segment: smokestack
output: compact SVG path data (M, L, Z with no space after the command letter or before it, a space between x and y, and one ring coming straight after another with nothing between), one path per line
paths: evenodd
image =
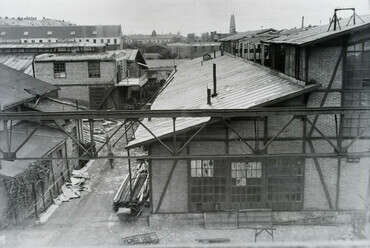
M211 89L208 89L207 87L207 104L210 105L211 105Z
M216 51L214 49L214 60L216 57Z
M302 25L301 27L303 30L304 26L304 16L302 16Z
M216 65L214 62L213 67L213 92L212 97L218 96L217 95L217 88L216 73Z

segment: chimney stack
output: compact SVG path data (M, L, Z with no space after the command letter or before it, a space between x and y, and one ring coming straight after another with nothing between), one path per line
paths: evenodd
M302 16L302 25L301 27L303 30L304 26L304 16Z
M214 49L214 60L216 57L216 51Z
M217 88L216 73L216 65L214 62L213 67L213 92L212 97L218 96L217 95Z
M207 104L210 105L211 105L211 89L208 89L207 87Z

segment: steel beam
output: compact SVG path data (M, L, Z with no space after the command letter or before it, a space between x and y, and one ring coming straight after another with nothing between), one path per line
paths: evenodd
M266 143L268 144L264 145L264 147L260 150L262 151L266 149L281 133L291 124L296 117L294 115L293 117L279 132Z
M313 158L317 171L319 175L320 181L322 185L324 192L330 208L330 210L334 210L334 207L332 202L331 197L326 184L321 168L317 157L313 157ZM316 152L313 145L311 140L309 139L308 138L308 143L310 147L310 149L312 154L316 154Z
M370 114L370 108L366 107L286 107L278 108L264 107L262 108L240 109L207 109L161 110L124 110L102 111L97 110L81 111L53 112L0 112L0 120L25 120L36 121L47 120L70 119L102 119L106 118L125 119L158 118L189 117L206 117L221 118L244 117L266 116L287 115L317 115L328 114L365 113Z
M272 158L346 158L351 156L355 157L364 158L370 158L370 152L352 152L350 153L314 153L316 154L308 153L296 153L264 154L222 154L214 155L210 154L200 155L169 155L165 156L149 155L125 156L121 155L107 156L97 156L93 158L87 157L68 157L69 160L75 160L108 159L142 159L165 160L170 160L179 159L183 160L194 159L202 160L211 159L217 160L218 159L234 159L240 158L249 159ZM26 157L18 158L18 157L14 160L64 160L67 158L59 158L37 157ZM0 157L0 160L7 160Z
M244 140L243 137L240 136L238 132L236 132L236 130L228 123L227 122L227 121L223 119L223 121L227 127L231 129L239 138L242 142L246 144L253 152L254 153L256 152L254 148L249 145L249 143Z

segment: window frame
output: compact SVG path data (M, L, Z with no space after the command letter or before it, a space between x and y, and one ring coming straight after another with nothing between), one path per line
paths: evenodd
M101 66L100 61L88 61L88 77L91 78L101 78Z
M53 65L53 70L54 78L67 78L66 67L66 63L64 62L54 62Z

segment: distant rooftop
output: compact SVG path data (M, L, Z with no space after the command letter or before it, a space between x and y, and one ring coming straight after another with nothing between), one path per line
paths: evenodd
M63 39L84 38L105 37L109 38L118 37L120 38L122 35L121 25L98 25L94 26L0 26L0 40L13 40L39 38L52 38Z
M229 36L220 40L220 41L224 41L239 40L243 38L244 38L255 35L259 35L270 32L274 32L278 31L275 29L270 28L266 29L254 30L243 32L241 32L234 35Z
M356 17L356 25L353 24L352 19L349 23L349 18L346 18L339 21L341 28L337 27L337 30L333 30L333 25L328 32L329 24L318 26L308 29L301 29L287 36L282 36L272 40L268 43L292 44L297 45L306 45L334 38L338 36L345 35L345 34L370 27L370 15L360 16L360 18Z
M36 56L35 59L36 62L40 62L63 61L88 61L90 60L105 61L126 60L133 61L137 58L136 57L139 52L137 49L127 49L123 50L116 50L99 53L95 53L71 54L50 54L48 53Z
M193 43L171 43L167 44L168 47L172 47L185 46L220 46L221 44L221 42L195 42Z

